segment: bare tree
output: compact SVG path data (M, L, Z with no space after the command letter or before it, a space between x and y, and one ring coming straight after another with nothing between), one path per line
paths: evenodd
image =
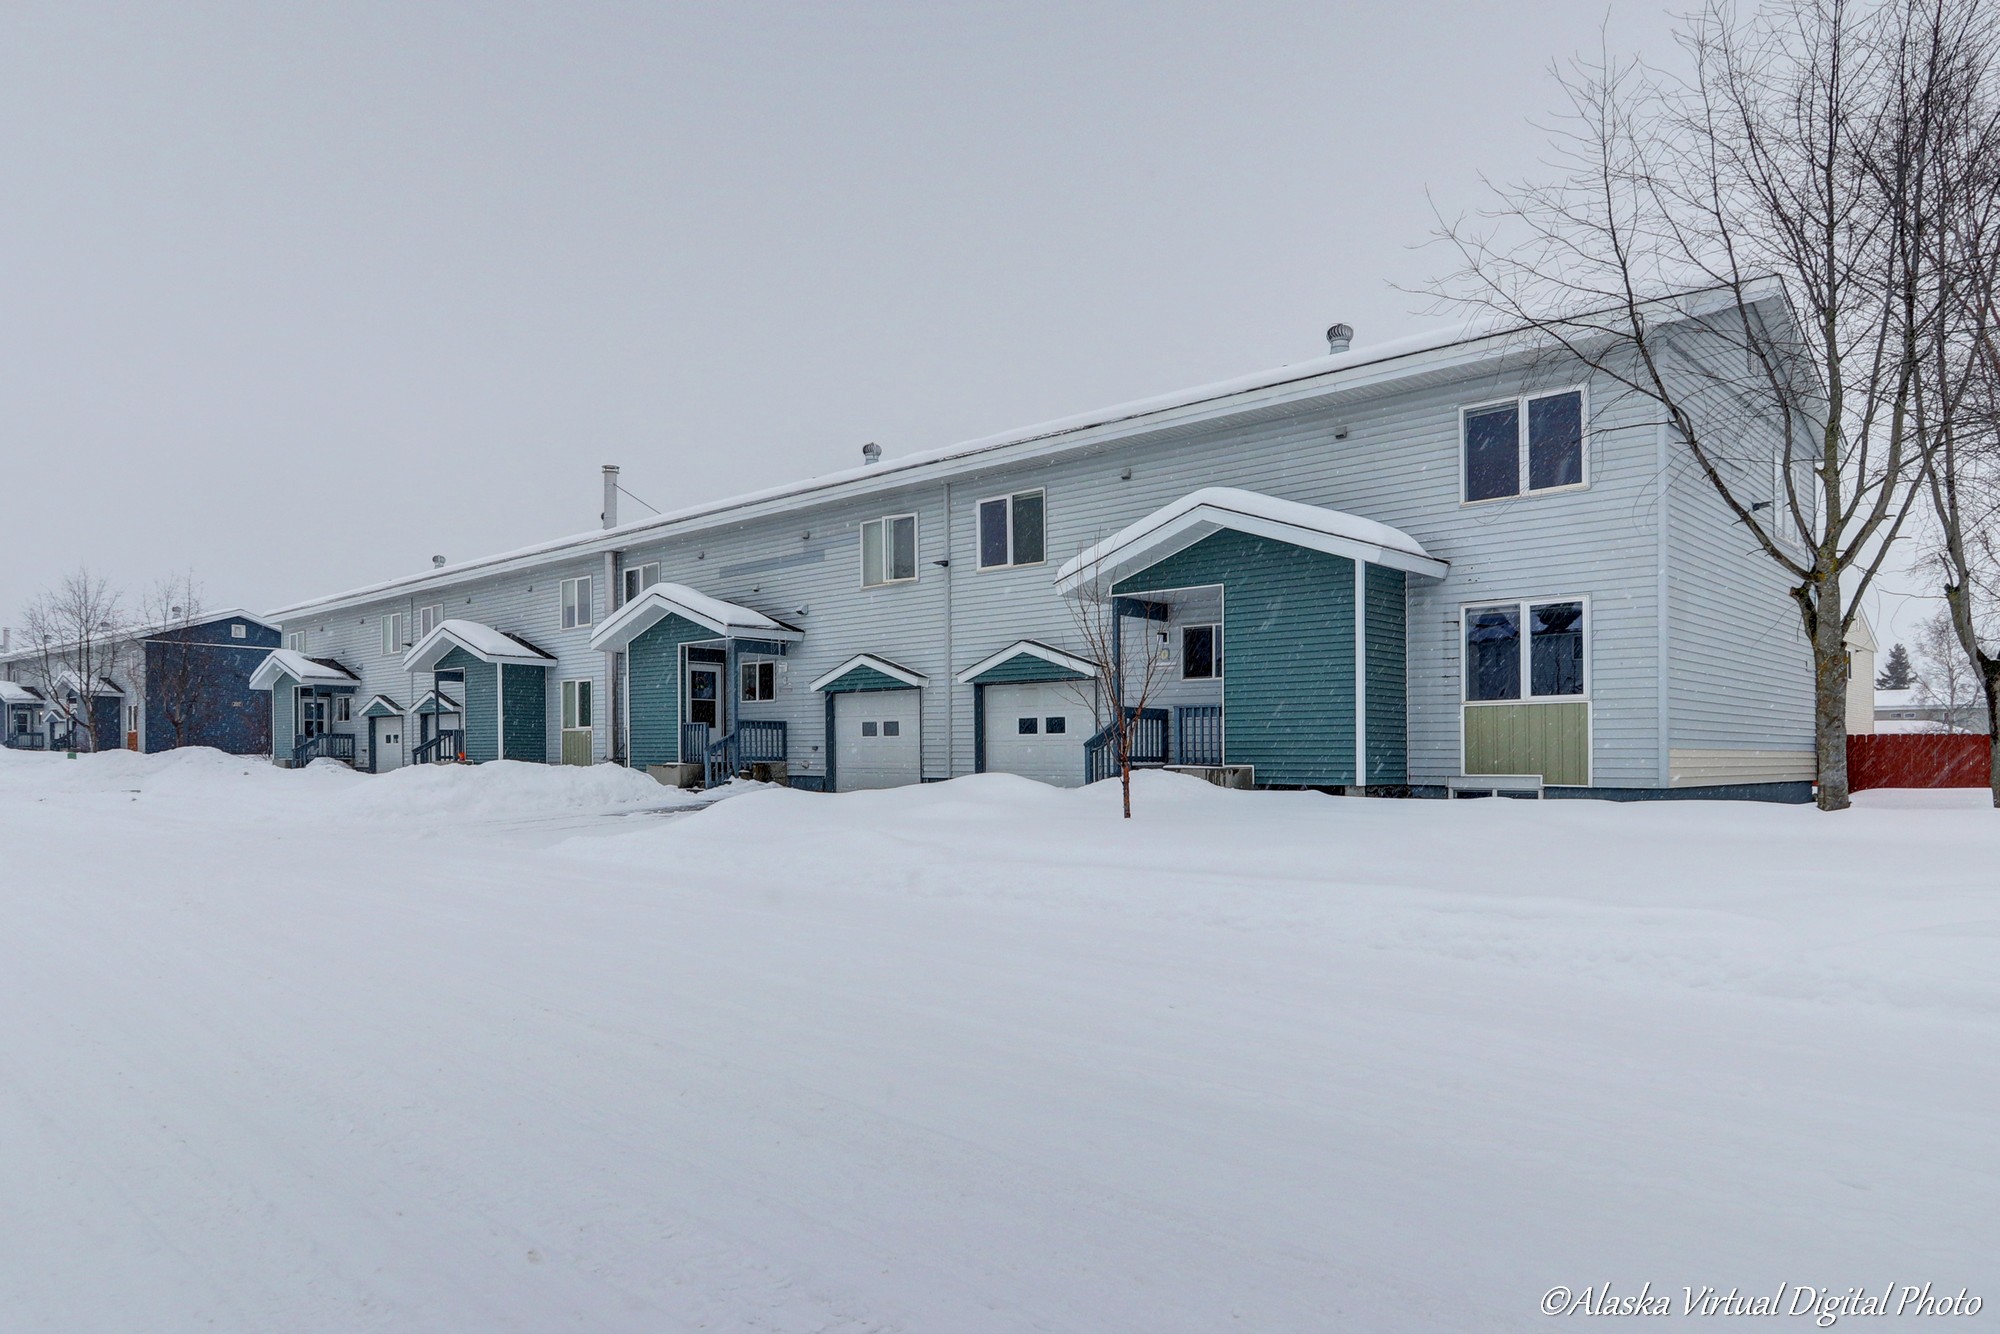
M1969 731L1967 724L1983 693L1971 660L1960 641L1950 609L1941 609L1925 619L1916 629L1917 695L1921 702L1944 710L1943 730L1950 732Z
M205 618L206 609L203 590L190 572L164 577L144 597L142 613L148 643L139 647L147 653L146 687L149 706L156 704L171 733L173 748L189 745L207 723L216 704L215 651L196 639L195 632Z
M1120 780L1123 818L1131 818L1131 772L1145 729L1161 728L1160 720L1148 716L1149 705L1166 678L1163 644L1171 644L1171 613L1169 605L1140 597L1114 595L1109 580L1094 573L1071 594L1070 607L1083 657L1095 667L1099 684L1090 702Z
M24 619L25 632L34 656L30 659L36 682L52 707L61 713L68 735L67 748L75 752L80 731L85 749L97 749L93 702L104 690L105 680L117 671L126 650L127 633L120 594L101 576L82 566L30 603Z
M1783 572L1812 652L1819 806L1847 806L1844 704L1850 667L1846 632L1917 499L1920 466L1912 429L1920 351L1942 299L1927 236L1944 125L1967 90L1957 67L1989 22L1987 0L1776 0L1745 16L1716 0L1681 27L1687 72L1676 77L1606 55L1559 75L1569 106L1556 130L1558 176L1552 182L1500 188L1482 221L1440 224L1461 265L1434 290L1462 307L1500 315L1655 407L1670 438L1745 532L1750 547Z

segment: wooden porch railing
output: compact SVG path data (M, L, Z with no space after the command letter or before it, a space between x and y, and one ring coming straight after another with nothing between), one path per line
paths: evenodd
M735 731L708 745L704 753L704 786L716 786L726 782L748 764L784 761L788 756L787 724L781 721L745 720L739 722Z
M1129 760L1134 767L1158 767L1168 763L1169 713L1164 709L1126 709L1125 714L1132 724ZM1116 725L1114 721L1107 724L1085 742L1086 784L1117 775L1119 767L1116 740Z
M440 729L434 736L415 747L412 752L412 763L447 763L463 761L462 729Z
M352 764L356 757L356 736L346 733L325 732L311 737L296 737L293 749L293 767L302 767L318 758L329 758Z
M1223 763L1223 713L1221 705L1194 705L1174 708L1174 763L1185 765L1201 765L1218 766Z

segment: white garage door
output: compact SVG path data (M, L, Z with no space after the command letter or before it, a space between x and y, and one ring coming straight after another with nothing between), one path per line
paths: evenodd
M919 689L846 692L835 696L835 782L840 792L891 787L921 782L921 747L919 725Z
M1081 786L1084 778L1084 744L1094 729L1089 682L992 685L984 688L985 766L988 771L1014 773L1058 786Z

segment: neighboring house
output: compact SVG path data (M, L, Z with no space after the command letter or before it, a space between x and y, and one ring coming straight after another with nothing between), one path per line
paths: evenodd
M278 611L289 655L268 660L278 757L309 760L339 744L365 768L435 758L623 763L712 780L760 763L798 787L850 789L1005 770L1069 785L1106 771L1104 664L1090 659L1076 617L1097 592L1115 600L1122 670L1151 657L1167 680L1139 729L1144 761L1237 769L1259 785L1441 793L1463 776L1524 775L1559 795L1808 798L1814 773L1810 658L1782 577L1670 442L1653 406L1507 332L1349 350L1337 325L1327 356L1267 373L883 463L761 493L618 526L613 469L607 469L604 529L314 600ZM1782 481L1769 424L1746 420L1735 466ZM1773 288L1755 299L1767 321L1791 317Z
M155 753L181 745L207 746L239 754L262 754L270 752L270 701L251 687L250 677L281 639L275 623L238 609L227 609L184 624L138 626L102 653L107 666L87 690L76 672L57 665L54 682L27 684L46 673L37 650L16 647L0 656L0 673L22 688L33 690L42 705L41 748L67 747L71 725L89 727L94 750L129 749ZM53 698L41 698L53 686Z
M46 749L48 745L47 719L48 705L41 692L33 687L12 680L0 679L0 746L13 749Z
M1954 708L1948 704L1934 700L1922 686L1895 690L1882 689L1874 692L1874 725L1871 730L1882 733L1951 732L1984 734L1987 730L1983 702L1977 699L1967 701Z
M1865 612L1857 611L1845 638L1850 657L1850 671L1847 689L1846 728L1849 735L1865 735L1874 732L1879 714L1875 684L1878 643Z

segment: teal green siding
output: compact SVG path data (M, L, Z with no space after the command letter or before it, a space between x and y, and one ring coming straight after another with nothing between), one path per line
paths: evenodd
M295 699L296 681L288 676L280 676L272 691L272 713L271 738L274 758L289 761L295 741L297 716Z
M1224 586L1224 718L1226 762L1255 765L1255 781L1261 785L1346 785L1355 782L1354 743L1354 564L1351 560L1225 529L1119 583L1114 591L1120 595L1211 585Z
M378 700L373 700L363 712L361 716L369 718L400 716L399 711L386 705Z
M972 679L974 685L1076 681L1088 679L1087 675L1048 661L1029 653L1018 653Z
M1407 783L1407 730L1405 576L1403 572L1369 564L1366 568L1366 651L1367 783Z
M539 667L520 665L502 665L500 669L504 695L505 758L520 761L542 763L547 761L548 710L546 682L547 670Z
M460 648L455 648L437 664L439 670L460 670L464 672L464 747L466 760L473 763L485 763L499 758L497 673L494 665L483 662Z
M630 760L634 768L679 761L679 729L680 647L687 642L714 640L714 631L676 615L667 617L633 641L628 647Z
M824 693L847 693L915 688L908 683L889 676L872 667L863 665L855 667L821 688Z

